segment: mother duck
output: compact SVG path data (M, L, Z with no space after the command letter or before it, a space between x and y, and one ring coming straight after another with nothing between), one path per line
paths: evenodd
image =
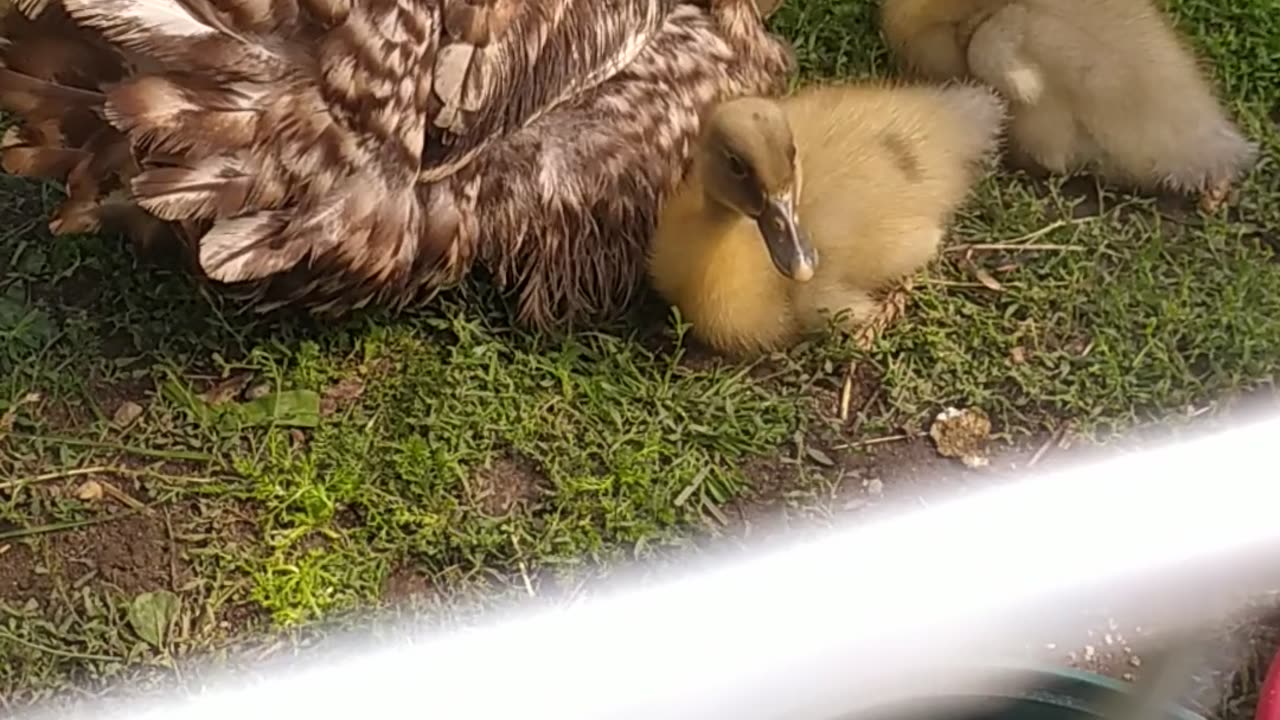
M21 118L0 144L5 171L65 182L68 196L49 223L55 234L125 228L143 250L176 236L197 273L261 311L291 305L330 315L372 303L400 308L426 300L479 265L519 295L518 320L546 329L594 321L620 312L642 280L645 251L659 207L683 173L705 109L730 96L778 93L795 67L792 52L761 21L775 0L534 0L0 0L0 107Z

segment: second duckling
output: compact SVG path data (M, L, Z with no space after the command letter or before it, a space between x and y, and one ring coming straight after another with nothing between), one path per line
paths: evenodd
M1233 182L1254 164L1260 151L1231 120L1187 42L1153 0L884 0L880 16L886 40L901 65L930 80L971 77L995 86L1011 103L1010 144L1021 164L1062 174L1089 169L1109 180L1146 191L1166 190L1199 195L1206 210L1220 205Z
M650 254L649 272L657 292L679 309L694 336L724 354L743 355L780 349L825 326L829 315L846 311L850 330L874 316L879 308L871 293L919 269L934 257L952 215L968 196L984 164L995 154L1006 112L1002 100L989 88L965 85L943 87L852 84L809 88L782 99L740 98L714 108L694 153L691 171L663 209Z

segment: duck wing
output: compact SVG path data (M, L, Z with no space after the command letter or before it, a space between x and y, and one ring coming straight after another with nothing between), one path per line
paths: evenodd
M124 177L131 200L158 218L201 228L193 242L205 274L224 283L259 279L337 250L353 271L376 282L407 266L433 266L443 275L457 275L465 250L456 246L457 209L442 195L427 209L419 206L416 185L454 174L484 148L557 104L606 78L633 59L660 24L672 0L14 0L0 52L0 104L26 120L7 146L13 169L63 178L82 207L106 204L99 191ZM56 119L68 112L106 118L107 124L68 137ZM96 219L88 212L81 222L56 225L65 232L91 229ZM90 157L99 159L74 174L66 165ZM18 162L38 150L44 155L37 166Z
M612 309L642 275L634 262L662 192L679 178L702 106L725 93L764 92L779 81L779 41L766 35L752 0L585 0L11 0L15 6L0 31L0 105L23 119L0 147L8 171L65 181L69 197L50 223L55 232L85 232L119 219L135 237L160 234L146 223L158 219L184 243L198 273L265 310L287 304L333 313L374 302L403 307L464 276L478 258L521 292L521 317L549 325ZM668 156L649 153L653 138L674 149Z
M791 47L765 29L752 0L712 0L712 5L683 3L669 13L654 37L633 61L603 83L581 92L483 149L466 168L441 181L419 184L417 191L424 207L441 195L453 198L460 212L459 234L476 241L463 243L498 284L517 293L517 320L543 330L586 326L618 316L644 283L644 262L661 205L686 173L706 108L735 96L781 93L796 67ZM308 269L299 268L245 287L248 299L265 309L291 303L336 308L356 298L385 293L396 302L429 294L431 280L414 271L394 281L404 285L365 286L349 275L341 260L330 255Z

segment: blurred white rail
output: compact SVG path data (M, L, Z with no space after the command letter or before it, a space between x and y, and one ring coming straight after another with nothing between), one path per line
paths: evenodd
M1029 629L1041 631L1072 622L1078 608L1098 605L1149 612L1165 623L1196 625L1223 597L1270 588L1280 567L1280 488L1274 452L1280 444L1280 421L1268 421L1171 447L1047 475L826 535L657 585L619 590L569 609L510 617L484 628L443 636L422 637L373 651L355 648L342 662L301 668L251 682L234 679L197 697L129 710L128 718L184 720L471 718L734 718L824 718L915 691L934 691L947 675L940 667L1019 643Z

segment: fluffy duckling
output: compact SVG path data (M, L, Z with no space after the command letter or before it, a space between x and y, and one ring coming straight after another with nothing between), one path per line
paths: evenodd
M784 348L828 323L828 315L846 311L850 330L875 316L878 306L871 293L919 269L935 255L949 219L978 179L981 162L995 151L1005 112L997 93L980 86L908 87L844 85L810 88L781 99L740 98L717 105L709 116L686 177L662 210L649 257L649 274L658 293L678 308L695 336L722 354L747 355Z
M904 67L932 80L970 76L992 85L1010 101L1010 138L1015 161L1057 173L1092 170L1108 180L1146 191L1168 190L1201 196L1207 210L1221 204L1231 184L1254 164L1259 152L1228 116L1188 46L1152 0L885 0L880 17L888 45Z

